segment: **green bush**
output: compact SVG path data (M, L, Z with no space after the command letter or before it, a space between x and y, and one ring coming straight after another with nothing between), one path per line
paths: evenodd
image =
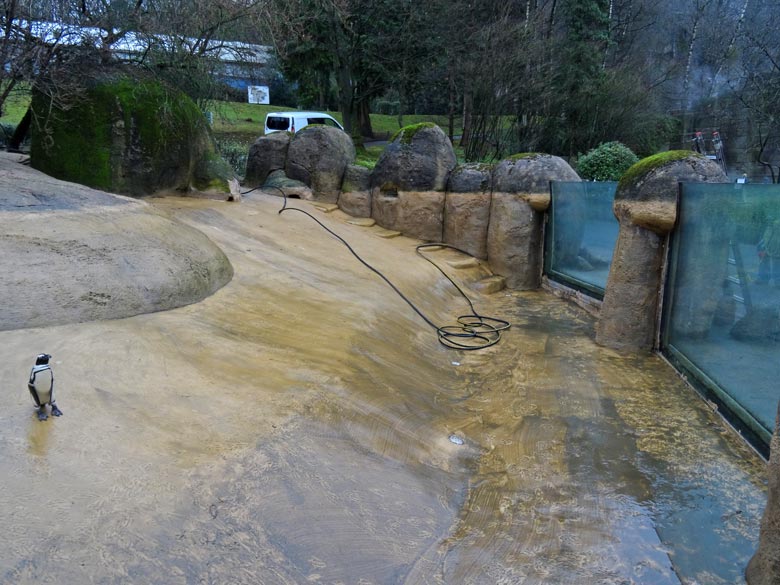
M576 165L578 173L582 179L600 181L618 181L624 172L640 159L625 145L616 141L601 144L579 158Z

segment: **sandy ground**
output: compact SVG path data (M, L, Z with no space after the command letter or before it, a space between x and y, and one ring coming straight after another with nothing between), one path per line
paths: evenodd
M233 280L206 300L173 310L121 319L0 332L0 583L230 583L234 584L331 583L736 583L755 548L765 497L764 463L657 357L624 357L594 345L593 318L544 292L472 295L480 312L508 319L514 324L497 346L481 352L452 351L440 346L433 331L391 290L310 219L298 213L277 214L281 199L257 191L238 204L177 198L152 199L153 207L205 233L227 255L234 268ZM379 238L377 229L351 226L338 211L327 215L296 201L342 235L370 262L387 274L435 323L447 324L468 310L444 278L414 253L414 240ZM35 354L52 353L61 418L37 422L25 385ZM447 439L454 434L464 440L460 446Z

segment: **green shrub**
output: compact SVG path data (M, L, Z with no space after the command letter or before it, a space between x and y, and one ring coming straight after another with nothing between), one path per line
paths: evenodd
M616 141L601 144L579 158L576 165L578 173L583 180L608 181L618 181L624 172L640 159L625 145Z

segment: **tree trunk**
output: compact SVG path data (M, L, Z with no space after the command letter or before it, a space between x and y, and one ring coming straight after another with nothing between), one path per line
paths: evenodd
M456 88L454 78L451 73L449 76L449 100L448 123L448 133L450 141L454 144L454 121L456 113Z
M685 71L683 79L682 98L683 113L682 136L683 145L686 141L688 136L691 132L692 114L690 111L690 80L695 43L696 43L701 16L701 12L697 11L688 48Z
M369 104L368 100L363 99L356 104L356 110L358 122L358 127L360 130L361 137L373 138L374 136L370 117Z
M723 68L724 64L731 54L735 46L743 25L750 0L744 0L739 16L738 22L733 29L730 41L726 49L723 54L723 58L719 62L718 67L713 77L713 82L710 88L709 96L712 96L714 92L716 82Z
M349 66L342 61L339 67L338 74L339 96L339 106L342 116L342 122L345 130L348 134L353 135L353 98L352 81Z
M547 39L551 39L552 37L556 19L556 8L557 0L553 0L551 6L549 14L548 25L546 36Z
M472 114L472 96L470 90L464 90L463 103L463 128L460 143L462 147L468 146L471 136L473 123Z

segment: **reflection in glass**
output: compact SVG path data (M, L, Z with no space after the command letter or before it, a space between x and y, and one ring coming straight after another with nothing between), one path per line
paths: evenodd
M551 182L551 208L548 225L545 255L546 273L552 279L585 291L598 298L602 298L605 290L614 247L617 239L619 226L612 209L617 182Z
M701 379L743 424L767 441L772 429L780 393L777 381L780 377L780 211L780 185L724 184L684 184L681 189L678 226L673 237L664 334L664 349L690 366L691 373Z

